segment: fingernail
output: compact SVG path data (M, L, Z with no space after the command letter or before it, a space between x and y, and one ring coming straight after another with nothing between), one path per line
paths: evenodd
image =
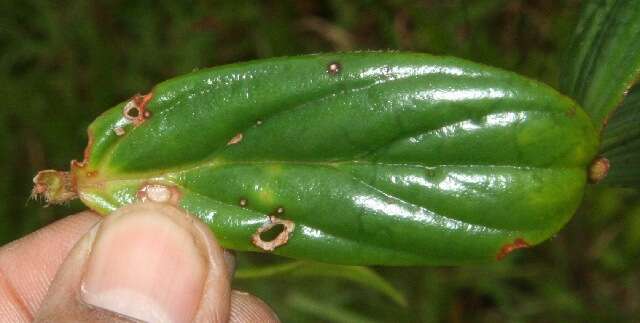
M149 322L191 322L198 308L207 274L206 254L186 216L174 208L148 203L144 203L119 210L105 219L93 246L82 285L81 296L85 303L126 317Z

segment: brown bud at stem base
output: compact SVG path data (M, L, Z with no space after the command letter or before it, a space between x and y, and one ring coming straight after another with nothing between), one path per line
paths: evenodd
M43 198L47 204L61 204L69 201L77 197L77 194L74 182L73 177L69 172L58 171L54 170L45 170L40 172L33 178L34 186L32 193L32 197L36 198Z
M589 172L588 174L590 183L597 183L603 180L607 175L610 168L610 163L608 159L604 157L599 157L594 159L589 168Z

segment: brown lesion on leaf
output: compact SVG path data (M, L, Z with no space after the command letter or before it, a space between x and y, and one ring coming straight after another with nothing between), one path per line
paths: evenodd
M245 198L241 198L239 201L240 208L241 207L246 207L248 204L248 200Z
M239 133L237 134L227 142L227 145L232 145L237 144L241 142L243 138L243 134L241 133Z
M87 145L84 150L83 155L83 161L72 160L70 163L70 172L65 172L70 179L72 184L71 188L74 193L73 199L77 193L77 186L78 174L81 173L80 170L85 168L89 163L90 155L93 147L94 141L94 135L90 127L87 130L88 141ZM85 177L96 177L99 173L94 170L92 171L85 171L84 174ZM39 174L45 172L49 172L46 170L39 173ZM36 180L34 177L34 182Z
M588 176L589 182L594 183L594 184L599 182L606 178L610 168L610 163L608 159L602 156L600 156L593 160L589 167Z
M79 162L76 160L72 160L70 164L70 168L72 173L73 173L79 169L86 167L87 161L86 159L81 162Z
M518 238L513 241L513 243L505 244L499 251L496 257L497 260L501 260L505 258L507 255L515 250L530 247L530 246L525 240L521 238Z
M140 201L144 202L148 201L160 203L168 203L177 207L181 196L181 192L176 186L157 183L144 183L137 193L137 197Z
M78 197L78 177L86 178L99 176L97 171L85 169L89 163L90 156L94 145L94 134L90 126L87 131L88 137L88 142L85 148L82 161L72 160L70 164L70 171L66 172L53 170L48 170L40 171L33 179L34 185L31 196L35 199L43 199L48 204L62 204ZM138 126L147 119L151 117L151 112L145 108L153 96L151 92L145 95L136 94L125 106L123 112L125 118L131 121L134 125ZM115 128L113 130L117 136L124 135L124 128ZM173 188L171 197L176 199L179 198L179 193L176 188Z
M575 105L572 105L565 113L565 114L567 117L571 117L575 116L576 112L577 109Z
M138 126L151 117L151 112L145 108L153 96L152 92L147 94L145 95L136 94L130 101L126 103L123 109L123 115L126 119L131 121L135 126Z
M338 62L331 62L327 67L327 72L331 75L336 75L341 71L342 67L342 65Z
M123 136L125 134L125 130L121 127L117 127L113 129L114 133L118 136Z
M256 231L252 236L252 243L257 247L264 251L270 252L287 243L293 233L295 226L293 221L281 219L274 216L269 216L269 221L257 229ZM268 239L263 237L263 234L270 232L275 229L277 234L274 239Z
M74 168L80 168L84 167L88 163L93 146L94 140L94 135L90 127L87 130L88 141L87 145L84 150L83 155L83 161L81 162L74 160L71 161L71 169L73 172Z

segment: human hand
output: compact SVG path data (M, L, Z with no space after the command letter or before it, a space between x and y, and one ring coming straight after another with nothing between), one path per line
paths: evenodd
M251 295L231 290L230 286L234 265L233 256L221 248L207 227L197 219L170 205L151 203L143 203L125 207L104 218L92 212L84 212L65 218L21 239L0 248L0 317L9 322L108 322L278 322L277 317L265 303Z

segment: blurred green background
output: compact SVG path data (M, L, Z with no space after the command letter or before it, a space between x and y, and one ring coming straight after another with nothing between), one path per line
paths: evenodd
M83 207L79 203L43 208L40 202L29 200L32 176L41 168L67 169L70 159L80 159L86 140L85 128L101 111L138 93L146 93L155 83L195 69L257 58L307 53L369 49L397 49L452 55L509 69L556 86L561 57L575 23L581 1L525 0L375 1L115 1L8 1L0 3L0 245L17 238ZM265 279L236 279L235 286L260 296L274 308L284 322L618 322L639 321L640 308L640 196L637 191L590 187L578 214L558 236L536 248L517 252L500 263L462 268L374 268L408 298L408 306L400 306L376 291L339 278L283 275ZM274 256L238 254L240 269L286 261Z

